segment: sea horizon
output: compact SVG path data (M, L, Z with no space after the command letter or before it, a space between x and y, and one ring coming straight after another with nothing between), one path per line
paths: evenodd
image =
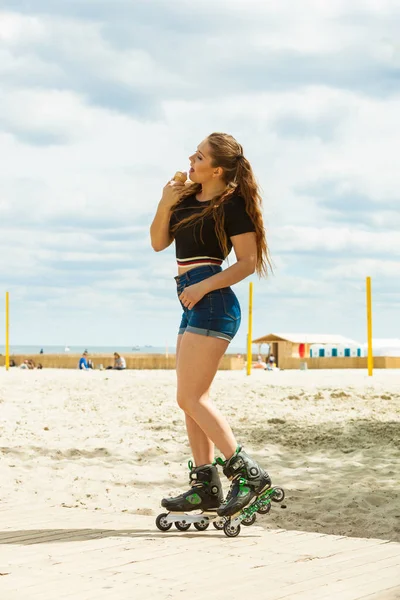
M44 354L82 354L86 349L89 354L112 354L115 352L122 354L130 354L134 353L141 354L166 354L167 350L169 354L174 354L176 348L175 344L167 347L166 345L162 346L145 345L121 346L117 345L111 346L69 345L70 346L60 345L31 345L10 344L9 350L11 355L16 355L39 354L42 349ZM228 354L237 353L243 354L246 350L240 346L231 346L227 352ZM0 355L5 355L5 346L0 344Z

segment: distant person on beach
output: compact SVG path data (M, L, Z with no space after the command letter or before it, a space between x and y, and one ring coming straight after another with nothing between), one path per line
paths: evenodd
M258 355L257 360L257 362L255 366L254 364L254 368L261 368L265 370L267 367L267 365L263 360L261 355Z
M114 365L112 366L107 367L106 371L107 370L113 369L114 370L125 370L126 368L126 361L124 357L122 357L119 353L115 352L114 353Z
M126 369L126 359L119 354L120 353L114 352L114 364L113 369L116 370L122 370Z
M217 510L218 515L228 517L238 512L271 486L271 481L267 472L239 446L228 422L210 400L209 391L221 359L240 326L241 312L238 300L230 286L238 283L256 271L260 277L266 275L270 262L262 215L262 200L251 165L244 155L242 146L230 135L223 133L213 133L203 140L190 158L189 182L185 181L187 173L177 173L173 180L165 185L150 231L152 247L157 252L164 250L175 240L178 274L175 278L178 296L183 312L179 328L176 353L177 369L177 402L185 414L187 432L195 464L190 464L190 490L174 498L164 498L161 503L168 511ZM224 454L223 472L232 482L225 502L218 472L214 462L214 444ZM223 271L221 266L233 247L237 261Z
M35 369L35 362L31 359L25 359L21 365L20 364L20 368L24 369L28 369L32 370Z
M276 362L276 358L271 354L268 359L266 370L271 371L275 371L275 370L279 371L280 370L277 366Z
M88 359L88 352L89 351L85 350L82 355L82 356L79 361L79 365L78 366L80 370L88 370L90 369Z

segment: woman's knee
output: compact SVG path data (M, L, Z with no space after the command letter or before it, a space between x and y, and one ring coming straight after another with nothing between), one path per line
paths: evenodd
M188 394L180 394L178 391L177 397L177 401L178 405L184 412L190 416L192 416L195 411L196 407L199 403L203 402L208 399L208 392L203 393L199 396L195 396Z
M180 408L187 414L190 415L191 413L191 408L193 404L193 402L189 399L187 395L180 395L178 392L177 397L177 403Z

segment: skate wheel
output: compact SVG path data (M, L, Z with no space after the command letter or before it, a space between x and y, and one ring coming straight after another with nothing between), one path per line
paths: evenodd
M219 530L223 530L224 528L225 523L225 519L223 517L215 521L213 521L213 525L215 529Z
M273 488L272 501L277 502L282 502L285 497L285 493L283 489L280 487L275 487Z
M271 508L271 504L269 501L268 503L260 507L257 512L262 515L267 514L270 512Z
M241 524L246 526L250 526L254 524L256 520L256 515L255 513L249 517L247 517L241 521Z
M187 531L191 527L191 523L181 522L182 521L178 521L174 523L177 530L178 529L180 531Z
M224 526L224 532L227 537L237 537L239 534L241 530L240 524L236 525L232 525L230 521L227 521Z
M205 522L201 523L202 522L195 522L194 525L195 529L196 529L199 531L205 531L209 526L209 522Z
M166 521L166 517L169 516L165 513L159 514L156 520L156 525L159 530L163 531L167 531L172 527L172 523L170 523Z

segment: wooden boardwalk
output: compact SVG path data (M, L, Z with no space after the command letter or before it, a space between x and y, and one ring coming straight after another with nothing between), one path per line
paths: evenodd
M349 538L297 531L265 530L256 525L243 529L239 538L230 539L212 527L203 533L192 530L182 533L172 529L166 533L158 532L152 517L61 508L43 509L22 506L0 510L0 600L121 600L174 599L234 600L251 597L263 600L400 600L400 544L382 540Z

